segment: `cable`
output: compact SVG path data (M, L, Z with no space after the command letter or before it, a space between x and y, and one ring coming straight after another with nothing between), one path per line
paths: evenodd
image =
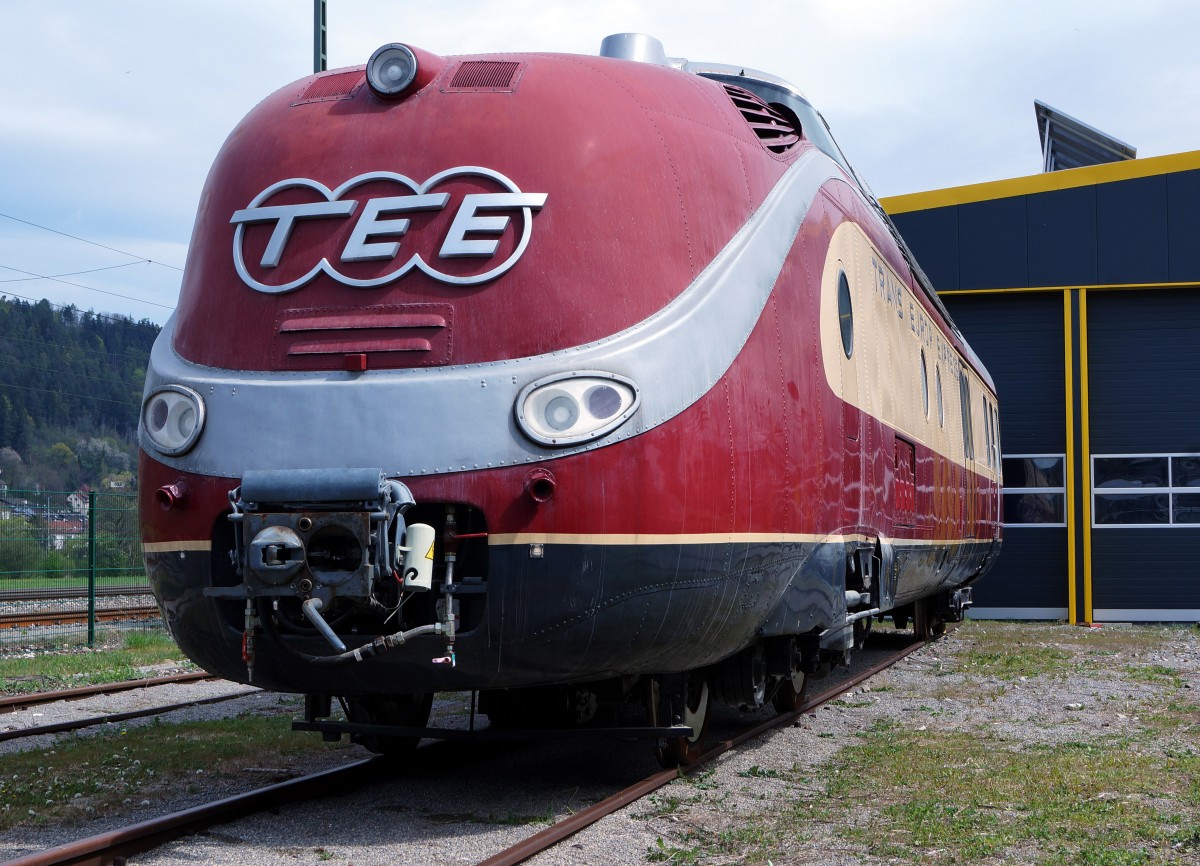
M86 312L91 314L94 318L116 323L123 323L140 324L140 321L149 321L145 319L138 321L127 315L99 313L91 309L83 312L76 304L59 304L44 298L34 298L17 294L5 289L0 289L0 302L5 301L4 295L10 296L15 299L19 299L16 303L20 301L29 301L36 305L43 302L56 309L63 310L73 308L82 315ZM154 327L161 327L154 323Z
M94 395L88 395L76 394L55 390L18 385L4 382L0 382L0 389L5 388L12 388L56 395L116 404L125 406L140 407L140 402L136 402L116 400L98 397Z
M53 281L95 292L124 299L155 306L173 311L174 307L143 299L104 290L32 272L6 265L0 265L0 267L42 279L48 279ZM28 300L39 300L16 294L5 290L3 294L8 294Z
M74 276L128 267L139 264L152 263L147 259L143 259L139 261L74 272L65 273L44 277L52 280L67 276ZM40 277L23 277L11 279L0 280L0 283L19 282L26 282L44 278Z
M131 359L145 363L149 355L149 349L143 354L134 354L95 349L84 346L75 346L10 336L0 335L0 341L12 341L26 343L40 347L51 347L74 351L76 350L95 355L106 355L114 357ZM139 324L131 320L125 320L136 327Z
M72 379L86 379L98 382L125 386L131 384L126 380L120 380L88 375L81 373L77 373L67 370L34 366L9 359L5 364L10 367L18 367L39 372L45 372L53 374L58 374L70 377ZM0 381L0 385L5 384Z
M182 272L182 268L139 256L96 242L76 236L7 214L0 213L0 216L26 225L63 236L78 241L134 258Z

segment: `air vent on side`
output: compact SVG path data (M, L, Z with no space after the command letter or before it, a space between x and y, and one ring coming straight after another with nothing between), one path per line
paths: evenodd
M294 105L310 102L345 99L351 98L365 81L365 74L361 71L352 71L321 76L310 83L293 104Z
M508 61L464 61L458 66L445 92L460 91L509 91L514 89L523 63Z
M731 84L724 84L724 89L764 147L776 154L784 153L800 141L800 128L796 122L786 117L749 91Z

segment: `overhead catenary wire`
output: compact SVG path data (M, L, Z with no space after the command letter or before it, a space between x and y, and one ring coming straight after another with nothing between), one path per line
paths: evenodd
M182 272L182 268L138 255L74 235L5 213L0 213L1 217L35 228L52 233L94 246L167 268Z
M28 271L8 265L0 265L0 267L20 273L26 274L36 279L45 279L90 291L158 307L169 310L174 310L173 306L131 296L96 288L46 275ZM26 300L39 300L5 290L2 292Z
M140 264L153 263L148 259L141 259L137 261L78 271L49 275L45 277L35 276L30 276L8 279L0 279L0 283L21 282L29 282L41 279L46 279L55 280L64 277L82 275L104 271L129 267ZM1 264L0 267L8 267ZM17 270L14 267L8 269Z
M0 335L0 341L11 341L24 343L45 348L58 348L67 350L78 351L93 355L105 355L139 361L144 363L146 359L146 353L137 353L115 352L107 350L82 347L12 336ZM114 317L96 316L100 318L110 319ZM128 320L132 324L137 325L138 323Z
M134 401L115 400L96 396L71 393L50 389L19 385L11 383L0 382L0 389L7 388L13 388L28 391L51 394L68 397L127 406L140 407L140 402Z

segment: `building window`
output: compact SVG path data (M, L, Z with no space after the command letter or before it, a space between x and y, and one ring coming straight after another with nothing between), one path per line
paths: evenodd
M1200 454L1143 454L1139 455L1092 455L1093 526L1099 527L1200 526Z
M1048 455L1003 455L1002 467L1005 486L1003 490L1004 526L1064 527L1066 523L1065 454Z

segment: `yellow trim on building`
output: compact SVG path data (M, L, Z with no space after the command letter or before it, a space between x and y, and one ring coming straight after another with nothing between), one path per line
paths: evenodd
M1083 518L1083 562L1084 622L1089 625L1093 622L1092 597L1092 548L1091 466L1088 347L1087 291L1082 289L1079 293L1079 336L1081 404L1081 416L1080 421L1083 457L1082 468Z
M1045 173L1035 175L882 198L879 203L891 215L1052 191L1200 169L1200 150L1182 153L1130 160Z
M1067 549L1068 555L1068 621L1073 624L1077 623L1076 610L1077 597L1076 586L1077 569L1075 537L1076 527L1075 498L1074 447L1073 362L1072 351L1074 344L1072 337L1071 291L1066 289L1063 293L1064 309L1064 341L1065 363L1064 371L1065 389L1065 418L1066 440L1065 444Z
M1168 289L1193 289L1200 288L1200 282L1186 282L1140 283L1118 284L1102 284L1059 286L1014 287L981 289L962 289L938 291L939 296L957 296L1049 292L1062 292L1076 289L1090 291L1134 291Z

